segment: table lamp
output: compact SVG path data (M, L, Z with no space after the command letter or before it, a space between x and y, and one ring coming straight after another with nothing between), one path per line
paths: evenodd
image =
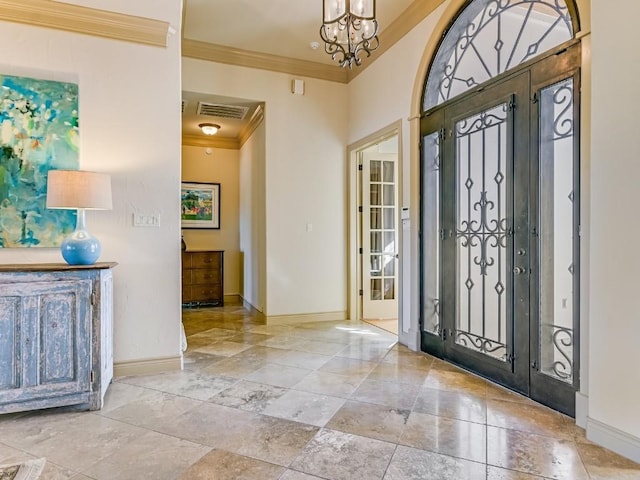
M112 208L111 182L109 174L75 170L52 170L48 171L47 197L46 204L48 209L77 209L76 230L64 239L61 246L61 252L64 259L69 265L93 265L101 254L101 246L99 240L90 234L86 229L85 213L86 209L95 210L108 210Z

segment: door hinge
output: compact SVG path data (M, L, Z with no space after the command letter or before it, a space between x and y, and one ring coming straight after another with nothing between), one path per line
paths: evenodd
M94 372L95 371L91 370L90 375L90 383L93 383L94 381Z
M358 206L358 211L359 213L363 213L363 206Z
M445 128L441 128L439 132L439 139L442 143L445 139L446 135L446 130Z
M581 237L582 235L581 225L579 223L578 228L578 237Z
M513 111L517 108L516 102L514 100L510 100L508 104L508 110Z
M537 92L535 92L532 97L531 101L534 105L535 104L539 102L539 100Z
M441 333L442 342L443 341L445 341L447 337L447 330L446 328L442 328L440 333Z
M359 295L362 296L363 296L363 292L364 293L362 289L359 290Z
M363 165L361 162L358 166L358 170L361 171L363 170Z
M359 250L359 254L361 254L362 256L363 252L363 247L360 247Z
M510 353L507 358L508 362L512 364L513 364L516 358L514 354L512 353Z
M90 302L92 306L95 306L97 301L97 296L95 291L94 290L91 294L90 298Z

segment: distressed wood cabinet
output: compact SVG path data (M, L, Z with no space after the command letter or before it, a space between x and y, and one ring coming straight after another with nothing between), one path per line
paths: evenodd
M113 377L113 292L112 269L116 263L99 263L89 266L72 266L61 264L17 265L0 265L0 413L73 405L92 410L100 409L108 386Z
M223 251L182 251L182 303L185 305L197 305L202 304L219 305L223 305Z

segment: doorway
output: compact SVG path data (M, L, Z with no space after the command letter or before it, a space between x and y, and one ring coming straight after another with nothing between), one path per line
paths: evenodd
M422 276L422 350L449 360L567 414L575 415L575 394L579 386L578 318L579 293L579 128L580 43L570 41L489 80L478 87L442 99L421 118ZM425 88L425 105L443 92L444 82L436 89ZM478 15L485 2L477 0L471 14ZM531 1L529 15L536 3L540 10L546 3Z
M352 318L354 313L358 319L398 335L399 307L399 206L399 138L398 131L394 128L351 149L352 167L352 188L351 203L352 233L356 273L351 283L352 296L357 301L352 303Z

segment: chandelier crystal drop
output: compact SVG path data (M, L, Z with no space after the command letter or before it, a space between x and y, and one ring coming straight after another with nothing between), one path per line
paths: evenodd
M325 51L338 61L341 67L349 66L350 69L354 65L359 66L362 61L362 55L370 56L372 51L379 47L379 41L377 36L378 28L378 23L375 17L375 0L323 0L323 23L320 29L320 35L325 44Z

